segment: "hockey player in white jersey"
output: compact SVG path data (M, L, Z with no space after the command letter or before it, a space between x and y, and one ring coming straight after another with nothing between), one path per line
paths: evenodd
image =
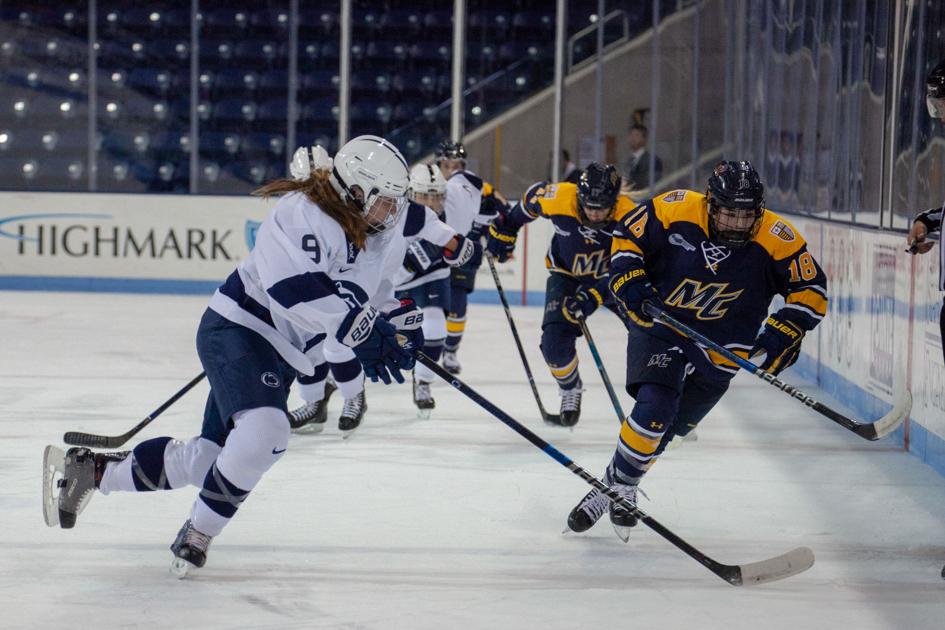
M439 145L435 154L436 163L446 181L444 208L445 221L458 232L477 242L480 240L484 228L492 218L480 215L483 185L482 179L466 169L467 154L463 143L446 140ZM462 367L456 355L465 329L468 294L473 290L476 271L481 264L481 254L460 267L451 271L450 305L447 312L447 338L442 355L443 367L452 374L459 374Z
M462 230L468 229L468 217L459 211L454 211L451 216L445 216L444 205L447 183L439 169L434 165L418 164L411 169L408 196L418 206L424 207L430 218L440 217L438 221L430 221L431 227L413 236L402 267L396 278L397 298L412 300L423 312L424 353L435 361L439 361L447 336L446 312L450 305L450 284L451 270L469 262L450 258L448 250L443 250L449 235L462 234ZM431 370L419 363L414 369L413 396L421 417L428 417L435 404L430 387L435 375ZM464 240L473 250L469 259L481 258L481 246L471 239Z
M364 384L364 375L359 362L349 348L330 337L325 339L323 351L325 362L318 364L313 375L297 374L297 391L304 401L303 405L289 412L290 429L297 433L321 433L327 422L327 405L334 391L340 391L344 401L338 420L338 427L343 436L347 437L360 426L368 408ZM297 181L306 181L316 170L330 171L333 165L331 157L325 148L319 145L298 147L289 166L292 178Z
M265 473L287 450L289 430L285 400L296 371L312 375L322 354L312 352L331 336L352 350L371 380L405 382L401 372L413 369L415 350L423 346L422 313L411 304L395 300L390 279L402 263L411 216L405 196L408 185L408 168L400 152L385 139L363 135L345 144L334 158L332 172L318 171L304 182L283 179L261 188L261 194L284 194L257 233L256 247L214 294L197 332L197 350L211 387L200 435L185 442L166 437L145 440L126 453L93 453L87 448L70 448L60 462L50 462L48 447L45 468L55 465L63 470L62 483L44 485L44 505L58 505L46 524L71 528L95 492L170 490L193 484L201 490L174 542L172 570L178 577L205 563L209 547ZM454 251L469 255L469 247L457 241Z

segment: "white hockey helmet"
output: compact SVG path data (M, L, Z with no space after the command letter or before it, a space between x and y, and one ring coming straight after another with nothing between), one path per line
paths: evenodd
M410 189L410 196L418 194L437 194L441 195L445 194L447 183L439 168L428 164L416 164L410 171L409 177Z
M290 165L290 173L294 180L303 181L310 177L312 172L318 170L330 170L333 164L332 159L329 155L326 149L319 145L315 145L310 147L304 146L298 148L293 155L292 161Z
M373 231L381 231L395 224L406 205L403 200L407 192L409 181L407 163L400 151L388 141L377 136L363 135L349 141L339 149L333 159L332 171L329 180L335 190L343 200L351 201L360 208ZM356 195L355 187L360 188L361 196Z

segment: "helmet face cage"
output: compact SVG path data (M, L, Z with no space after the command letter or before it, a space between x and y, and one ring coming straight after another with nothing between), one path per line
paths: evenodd
M710 235L715 242L731 247L743 247L753 239L759 230L764 210L764 187L750 163L746 161L725 161L717 165L708 181L707 199Z
M581 175L577 188L578 209L583 221L591 227L599 229L604 226L611 220L620 190L621 184L621 177L614 166L610 164L594 162L589 165ZM608 211L604 217L593 221L587 216L586 210L601 211Z
M333 161L330 182L340 196L358 207L369 224L369 232L374 233L382 231L395 224L406 207L404 200L409 182L406 162L397 148L382 138L366 135L353 139L340 148Z
M416 202L429 207L439 214L443 212L443 202L445 198L446 182L439 168L429 164L417 164L410 170L410 186L408 190L408 198Z

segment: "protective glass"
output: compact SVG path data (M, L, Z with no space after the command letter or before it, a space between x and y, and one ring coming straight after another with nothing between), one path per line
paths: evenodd
M929 114L931 117L940 119L945 117L945 97L935 98L937 97L927 96L926 102Z

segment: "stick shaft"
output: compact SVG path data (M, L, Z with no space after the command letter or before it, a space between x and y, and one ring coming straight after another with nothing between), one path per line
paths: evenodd
M587 325L586 321L582 319L580 325L606 389L611 400L618 418L618 422L622 424L625 418L623 410L611 381L605 368L601 357Z

